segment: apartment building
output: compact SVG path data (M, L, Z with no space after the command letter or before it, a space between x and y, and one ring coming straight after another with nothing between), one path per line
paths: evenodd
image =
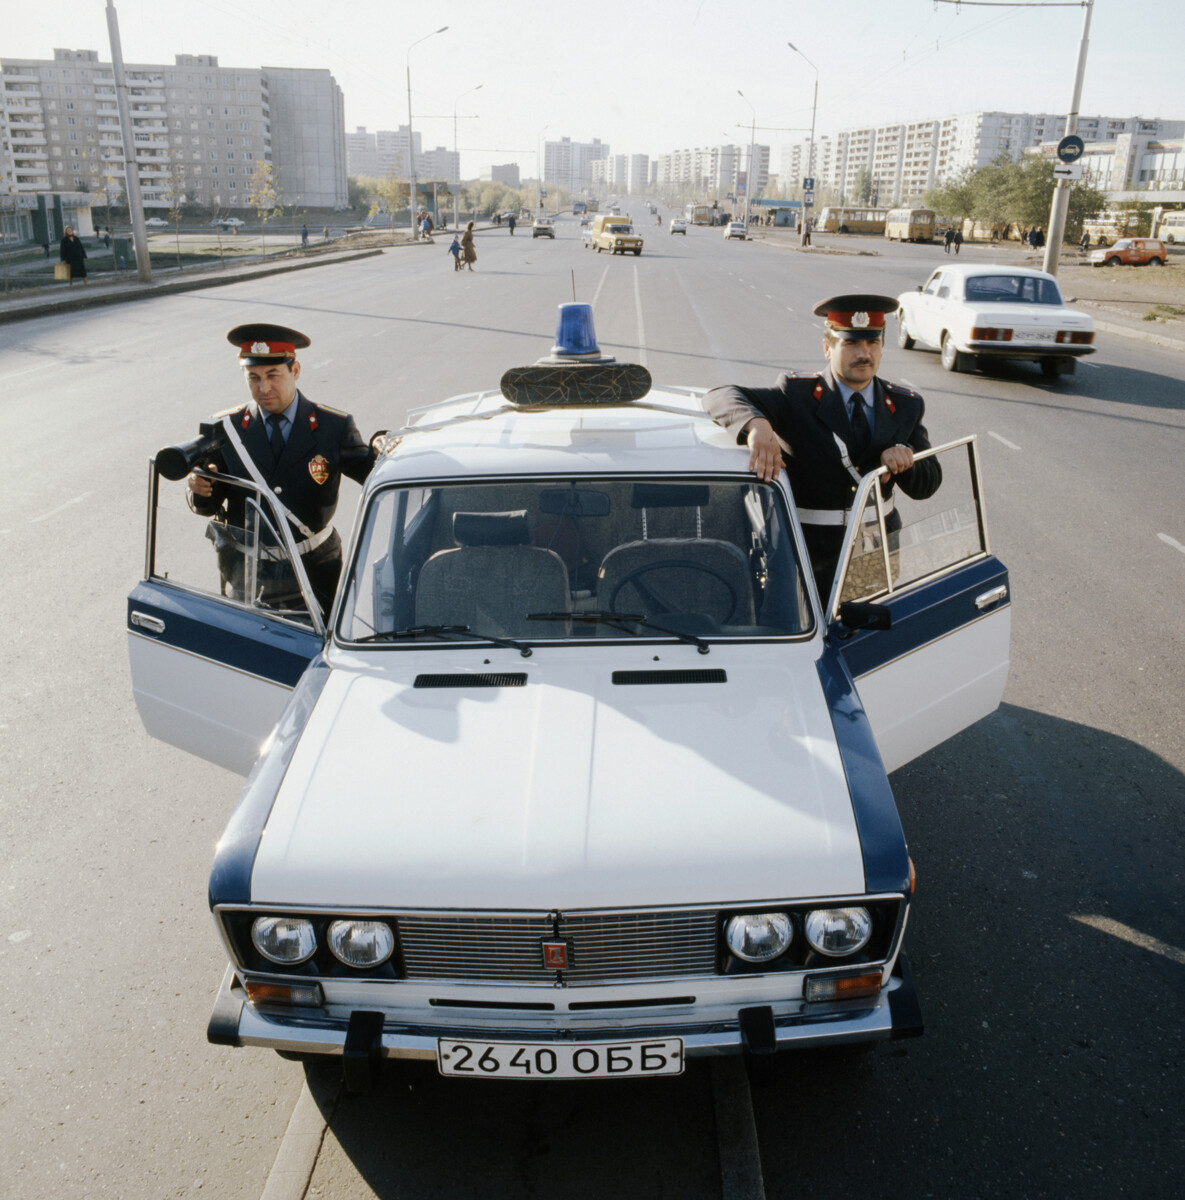
M341 92L327 71L272 68L222 68L211 55L176 55L173 65L125 64L133 141L142 196L146 209L168 209L177 198L212 208L246 209L255 163L266 162L277 168L282 203L332 207L346 202L346 154ZM53 60L0 59L0 88L8 135L3 141L1 171L18 193L83 192L110 204L124 201L124 154L112 67L91 50L55 49Z
M592 164L608 157L610 153L610 146L595 138L590 143L574 142L566 136L557 141L544 142L543 181L561 185L575 195L594 186Z
M793 195L807 176L816 178L816 190L828 190L832 198L853 200L864 172L870 177L874 199L884 205L915 201L928 189L971 168L983 167L1005 152L1015 161L1027 150L1061 139L1066 129L1066 116L1052 113L1032 114L983 111L918 121L847 130L815 139L813 172L806 170L808 141L800 141L782 147L781 174ZM1077 132L1088 143L1115 143L1123 137L1172 138L1185 134L1185 122L1139 118L1085 117L1078 120Z

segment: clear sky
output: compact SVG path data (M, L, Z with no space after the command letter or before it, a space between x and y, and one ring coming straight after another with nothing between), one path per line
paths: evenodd
M453 145L455 111L463 175L470 178L492 162L518 162L524 175L532 175L541 139L605 140L614 153L659 153L729 140L744 144L755 120L757 140L772 145L775 171L781 144L807 135L816 73L785 44L791 40L819 70L817 132L980 110L1067 112L1085 11L1078 3L1049 7L986 7L926 0L586 0L440 0L427 4L396 0L117 0L124 62L170 64L177 53L217 55L220 65L328 68L344 93L346 128L392 129L407 122L407 66L410 57L414 127L426 148ZM1185 119L1185 86L1181 83L1180 0L1095 0L1081 114ZM0 30L0 57L50 59L54 48L93 49L110 61L105 0L50 0L43 6L9 0ZM444 24L449 30L409 48Z

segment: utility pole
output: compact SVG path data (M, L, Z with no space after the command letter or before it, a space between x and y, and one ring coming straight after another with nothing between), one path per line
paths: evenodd
M151 283L152 279L147 236L140 190L129 101L120 43L117 14L111 0L107 0L106 12L112 56L112 61L125 164L126 187L138 273L141 282Z

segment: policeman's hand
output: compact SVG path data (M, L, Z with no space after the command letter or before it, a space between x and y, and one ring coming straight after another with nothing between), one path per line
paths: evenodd
M902 444L897 444L886 449L881 456L881 464L889 469L892 474L896 475L908 470L913 466L914 458L912 450L909 446Z
M204 475L194 471L187 476L187 485L190 491L196 496L207 498L211 496L213 490L212 481ZM203 469L212 474L217 474L217 467L213 464L209 464Z
M763 482L771 482L776 479L782 468L782 449L769 421L763 418L753 418L746 427L746 439L750 449L749 467Z

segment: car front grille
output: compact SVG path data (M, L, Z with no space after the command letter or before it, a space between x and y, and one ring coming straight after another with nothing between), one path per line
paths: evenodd
M565 941L569 966L560 973L564 982L572 986L607 984L637 979L701 976L714 974L716 950L716 910L681 910L656 912L584 912L571 914L485 915L454 914L400 915L397 925L407 979L442 979L497 983L555 984L557 971L544 966L543 942Z

